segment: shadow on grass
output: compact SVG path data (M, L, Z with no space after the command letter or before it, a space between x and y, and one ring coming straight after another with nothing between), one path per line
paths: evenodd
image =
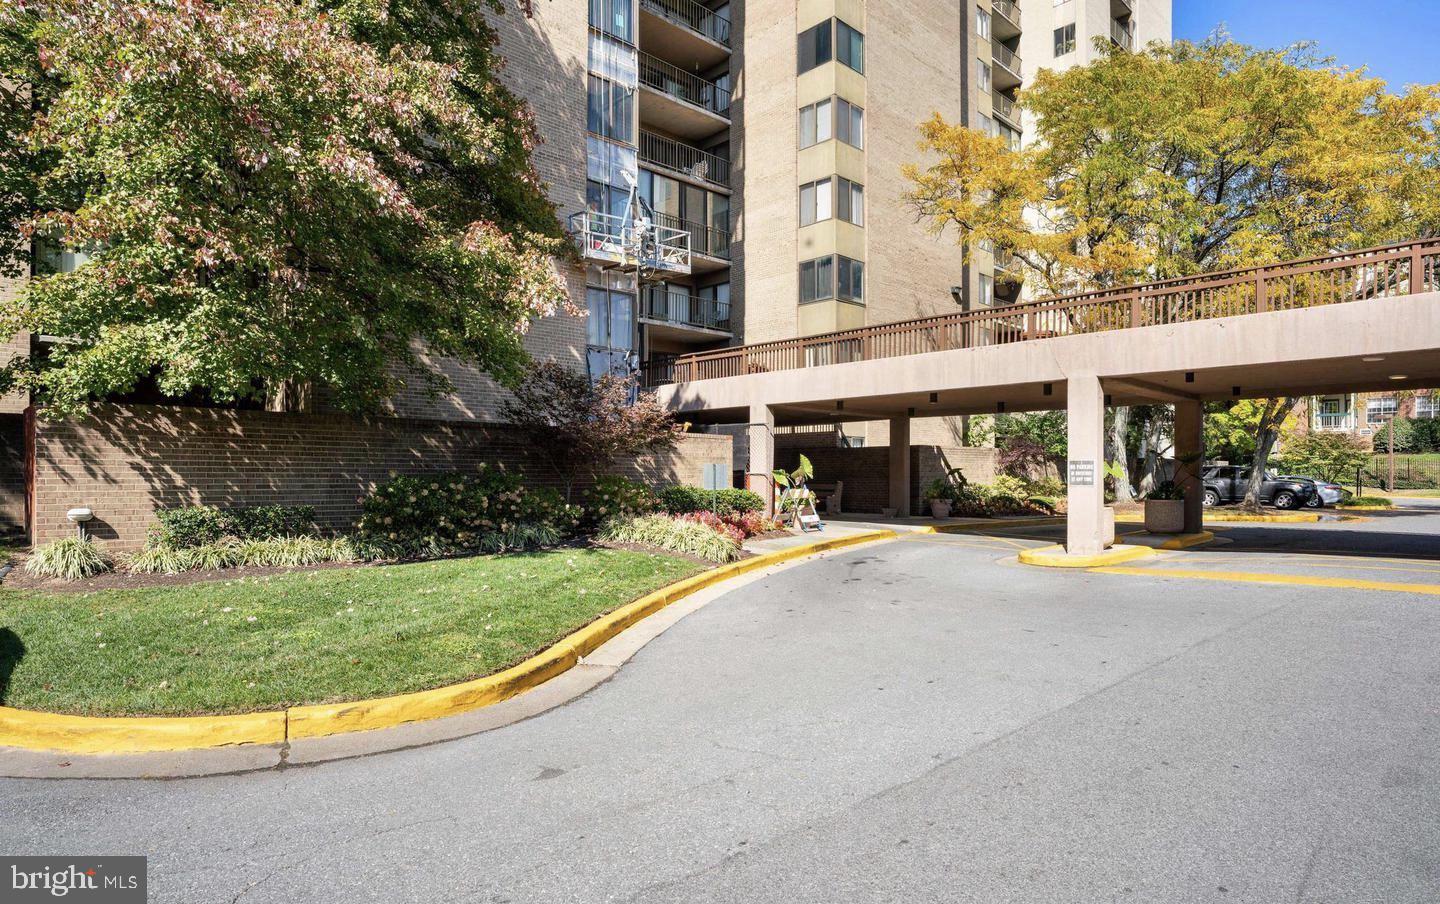
M19 636L12 630L8 628L0 628L0 704L4 704L7 699L10 678L26 651L24 644Z

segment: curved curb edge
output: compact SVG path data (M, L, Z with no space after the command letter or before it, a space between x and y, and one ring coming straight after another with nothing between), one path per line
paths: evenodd
M1118 545L1102 553L1094 555L1069 555L1062 544L1019 551L1018 560L1023 564L1034 566L1054 568L1090 568L1132 561L1156 555L1156 550L1146 546Z
M441 688L368 700L294 707L284 710L232 715L185 717L85 717L0 707L0 746L48 752L82 754L121 754L186 751L250 745L284 744L291 740L378 729L457 715L502 702L568 671L590 653L631 626L671 604L729 578L823 552L898 537L895 531L876 530L798 546L719 566L654 591L595 620L532 657L504 671Z

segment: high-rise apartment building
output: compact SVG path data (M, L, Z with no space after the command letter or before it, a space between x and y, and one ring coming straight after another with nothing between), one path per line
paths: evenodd
M536 109L546 143L536 160L582 251L584 277L574 279L588 316L583 344L573 355L594 373L633 369L662 375L671 355L727 345L785 339L1014 301L1019 286L1005 279L1004 264L981 250L967 267L951 236L932 237L903 203L902 163L920 161L917 126L934 112L1002 137L1018 148L1027 140L1015 94L1038 69L1088 62L1097 35L1129 47L1170 36L1169 0L748 0L744 3L691 0L556 0L534 3L534 17L504 16L502 47L513 82ZM956 425L919 422L915 441L958 440ZM882 424L846 430L874 442L885 442Z

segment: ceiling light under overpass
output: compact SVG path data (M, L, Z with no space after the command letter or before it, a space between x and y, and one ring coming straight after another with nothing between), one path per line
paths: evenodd
M1385 356L1366 356L1361 358L1363 362L1372 363L1381 362L1385 360Z
M1390 380L1397 381L1408 379L1408 375L1402 374L1394 374L1389 377Z

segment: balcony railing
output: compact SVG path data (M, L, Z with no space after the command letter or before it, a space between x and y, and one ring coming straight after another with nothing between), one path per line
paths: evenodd
M1004 67L1017 78L1023 78L1022 62L1019 56L1004 45L996 43L992 47L992 55L995 62Z
M640 0L641 8L710 39L726 47L731 47L731 24L728 18L703 6L695 0Z
M651 165L726 188L730 188L730 161L726 159L660 135L642 130L640 134L639 155L640 160Z
M570 216L570 231L585 258L610 262L625 267L643 267L677 273L689 273L691 269L690 232L660 223L650 224L637 223L633 218L587 211Z
M684 382L855 361L872 360L1109 331L1192 322L1272 311L1282 311L1440 291L1440 238L1247 269L1222 272L1052 298L998 308L985 309L681 356L673 364L674 379Z
M1315 417L1315 428L1319 430L1354 430L1357 425L1357 419L1353 413L1318 413Z
M683 232L687 234L689 243L689 250L693 253L726 260L730 259L730 234L728 230L713 227L697 222L683 219L669 214L656 212L655 217L656 223L671 232Z
M641 51L639 58L639 83L679 100L728 118L731 98L729 90Z
M1130 51L1134 49L1134 37L1133 32L1130 27L1116 20L1111 20L1110 27L1111 37L1113 42L1124 50Z
M1013 24L1019 28L1021 20L1019 6L1010 0L992 0L992 7L993 11L1003 16Z
M641 295L641 318L708 329L730 331L730 302L691 295L683 288L660 286L650 286Z
M1020 119L1015 101L999 92L993 92L993 108L996 115L1003 117L1013 125L1020 126Z

